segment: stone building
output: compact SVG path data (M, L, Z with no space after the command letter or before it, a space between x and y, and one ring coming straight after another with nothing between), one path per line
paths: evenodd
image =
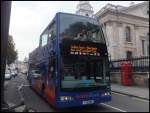
M108 51L111 56L112 61L113 60L118 60L118 59L135 57L148 56L149 54L149 2L144 2L137 4L133 4L133 3L128 7L117 5L108 4L95 14L95 17L99 20L102 27L106 36L106 39L108 47ZM134 72L132 73L133 85L148 87L149 82L149 72ZM111 82L114 83L119 83L121 84L121 74L120 72L111 72Z
M132 3L129 7L124 7L124 6L108 4L105 6L95 14L94 15L93 17L97 18L100 22L104 31L105 37L106 35L106 40L108 47L108 51L110 55L112 60L116 60L118 59L136 57L145 56L149 55L149 2L147 1L148 2L144 2L137 4ZM90 15L91 13L91 11L88 12L89 9L92 9L91 6L88 1L82 1L84 2L79 2L79 4L77 6L77 14L84 15L86 16L86 14ZM88 4L87 7L85 6L81 4ZM84 6L84 10L82 10L82 7Z
M137 57L141 56L145 56L149 55L149 3L147 2L143 2L138 4L133 4L128 7L125 7L117 5L108 4L95 14L95 16L99 19L104 31L105 31L107 40L108 48L108 50L111 56L111 59L115 60L123 58Z

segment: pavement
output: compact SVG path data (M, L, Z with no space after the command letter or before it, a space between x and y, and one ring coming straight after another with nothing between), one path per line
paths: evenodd
M134 86L125 86L118 84L113 84L112 82L111 86L111 90L114 92L115 92L128 95L131 96L144 99L149 100L149 88L140 87Z

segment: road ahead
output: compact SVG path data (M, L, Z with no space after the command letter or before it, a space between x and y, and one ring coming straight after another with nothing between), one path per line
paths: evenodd
M107 103L103 103L96 106L88 106L80 108L81 107L76 108L72 108L60 110L63 111L69 112L78 111L91 111L108 112L149 112L149 101L140 99L138 98L133 97L129 97L129 96L116 93L112 92L112 101ZM5 100L11 104L12 105L13 105L20 102L20 98L19 94L17 90L18 86L22 85L20 84L27 85L28 85L28 82L26 80L26 75L20 75L5 83ZM31 89L27 86L26 85L23 89L23 93L25 100L26 105L35 109L38 111L45 112L56 111L58 111L49 106L47 102L46 102L40 97Z

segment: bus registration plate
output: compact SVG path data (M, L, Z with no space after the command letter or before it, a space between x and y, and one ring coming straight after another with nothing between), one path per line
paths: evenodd
M86 100L88 101L83 101L82 104L84 105L89 104L93 104L94 102L94 100Z

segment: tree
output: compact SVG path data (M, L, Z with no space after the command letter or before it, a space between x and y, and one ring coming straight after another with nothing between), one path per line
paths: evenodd
M17 54L18 54L16 49L15 51L15 44L13 40L13 38L10 34L8 38L7 52L7 58L6 56L7 60L7 63L8 65L15 61L17 58Z

